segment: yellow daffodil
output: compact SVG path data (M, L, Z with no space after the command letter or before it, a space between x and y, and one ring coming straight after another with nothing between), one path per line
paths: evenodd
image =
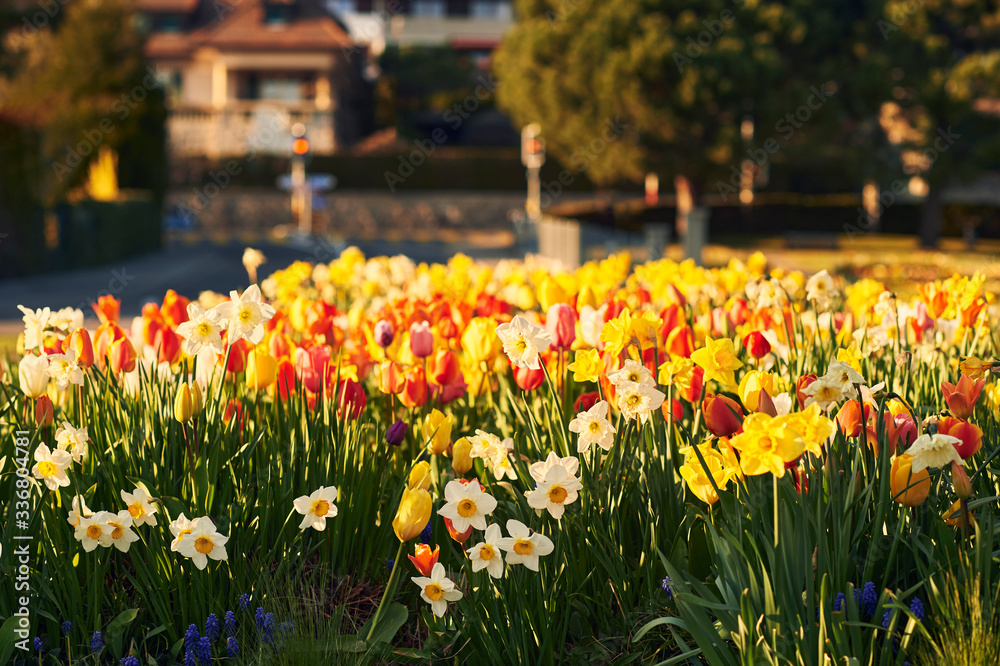
M749 476L764 474L769 472L780 478L785 472L784 464L795 460L805 450L805 442L801 435L793 428L787 417L773 417L760 413L755 413L746 417L743 423L743 432L729 439L732 446L739 450L742 471Z
M605 367L598 351L594 349L577 351L573 362L568 365L567 369L573 372L573 380L579 383L585 381L592 382L597 382L603 373Z
M704 346L694 351L691 356L691 360L705 370L704 382L714 379L727 388L736 386L734 371L743 366L742 362L737 358L732 339L727 338L719 339L706 338Z

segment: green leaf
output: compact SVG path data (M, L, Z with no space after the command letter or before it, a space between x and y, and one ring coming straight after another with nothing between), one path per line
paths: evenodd
M134 621L138 614L139 609L129 609L119 614L108 626L106 633L106 639L111 648L112 652L116 659L122 659L122 645L125 629Z
M390 643L392 639L406 621L408 616L408 608L398 603L392 603L387 609L385 613L377 624L368 640L369 643ZM362 628L358 635L361 636L366 636L370 628L367 622Z
M8 663L13 652L18 638L21 638L15 632L18 628L19 618L16 616L10 616L0 628L0 663L4 664Z

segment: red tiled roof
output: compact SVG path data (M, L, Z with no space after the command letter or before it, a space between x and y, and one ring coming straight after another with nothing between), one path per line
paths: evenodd
M167 33L155 33L147 40L146 55L153 58L165 58L182 56L202 47L216 48L221 51L279 51L294 52L322 50L327 51L352 46L353 42L344 29L315 1L305 0L287 23L264 23L264 0L245 0L227 6L232 8L231 13L218 14L217 10L207 11L204 2L211 9L213 0L202 0L200 26L189 32ZM167 0L147 0L157 2Z

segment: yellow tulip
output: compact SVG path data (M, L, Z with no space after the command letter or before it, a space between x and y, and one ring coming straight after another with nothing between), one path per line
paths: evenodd
M427 443L428 450L435 455L441 455L446 451L451 442L451 433L453 422L451 416L445 416L441 411L435 409L425 418L422 428L422 434Z
M393 528L400 541L404 542L419 536L430 520L432 508L432 500L430 494L424 489L408 489L404 490L396 515L393 521Z
M462 437L453 444L452 451L452 468L456 476L461 476L468 472L472 468L473 462L471 455L472 445L468 438Z
M583 307L588 305L596 310L598 306L598 301L595 293L592 287L588 284L584 284L581 288L577 297L577 311L581 310Z
M193 415L192 404L192 399L190 387L188 383L182 383L176 395L174 409L174 416L177 421L182 423L191 419Z
M771 396L775 396L775 378L772 374L761 371L750 371L744 375L739 384L737 391L743 404L749 411L754 412L758 411L760 391L765 391Z
M502 343L495 332L496 325L490 318L478 317L472 320L464 332L461 339L462 345L470 359L477 364L491 361L502 352Z
M191 408L192 416L195 417L199 415L202 411L204 406L204 400L200 385L196 382L190 382L191 404Z
M538 300L543 311L548 311L552 304L563 303L567 301L567 295L564 289L551 276L546 276L542 282L538 292Z
M913 474L911 470L913 458L910 454L902 454L893 461L890 473L890 483L892 496L895 501L910 507L918 506L926 500L931 488L929 474L925 468Z
M723 456L709 446L699 446L701 452L712 478L711 480L693 448L688 450L684 462L679 471L693 493L700 499L709 504L714 504L719 498L712 484L712 479L720 490L724 488L733 475L732 470L727 468Z
M431 469L429 463L425 461L419 461L412 469L408 478L408 489L419 488L425 490L429 489L431 482Z
M276 359L267 352L266 348L258 345L249 356L246 371L246 382L248 387L257 390L264 389L271 385L276 380L276 373L277 363Z

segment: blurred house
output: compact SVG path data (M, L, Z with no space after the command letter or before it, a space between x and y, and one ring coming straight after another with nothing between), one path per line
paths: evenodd
M258 153L289 155L292 125L303 123L314 153L327 154L355 142L367 132L370 115L370 86L361 74L366 60L364 47L359 47L320 0L137 0L148 35L145 50L167 92L169 147L171 157L205 156L212 158Z

